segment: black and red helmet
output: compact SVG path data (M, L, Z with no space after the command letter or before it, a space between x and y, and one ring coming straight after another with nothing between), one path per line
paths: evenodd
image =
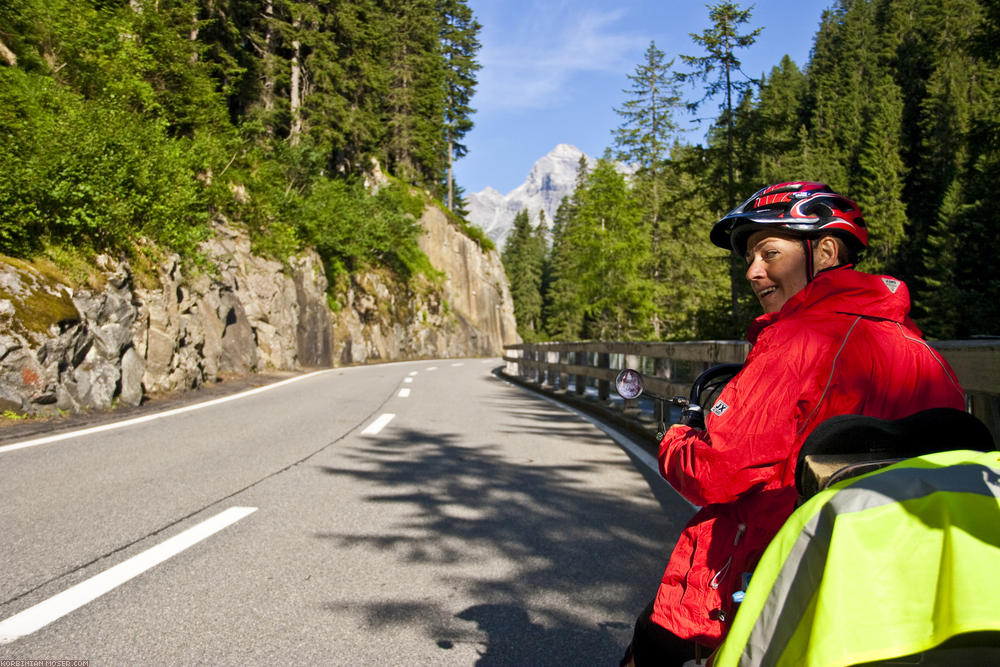
M867 227L859 207L855 202L835 192L822 182L796 181L772 185L760 190L713 225L710 238L715 245L745 255L748 236L767 227L804 238L813 238L832 233L845 241L854 256L858 255L867 245Z

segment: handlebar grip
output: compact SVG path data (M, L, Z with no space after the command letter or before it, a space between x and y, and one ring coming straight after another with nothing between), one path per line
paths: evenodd
M705 424L704 414L700 405L692 404L682 411L679 423L694 428L705 429Z

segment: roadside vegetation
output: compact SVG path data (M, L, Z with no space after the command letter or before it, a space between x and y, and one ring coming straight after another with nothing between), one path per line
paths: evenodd
M389 270L404 281L433 271L417 244L420 216L431 197L461 205L461 189L450 179L451 160L465 152L460 140L470 127L468 100L475 86L478 25L463 0L425 0L387 5L360 0L326 3L315 0L11 0L0 5L0 247L0 254L24 258L44 256L67 266L102 252L128 257L138 266L150 265L166 250L198 262L197 245L211 234L214 219L246 226L257 251L282 260L310 245L322 255L332 286L351 272L368 267ZM374 193L364 182L375 170L376 163L393 176Z

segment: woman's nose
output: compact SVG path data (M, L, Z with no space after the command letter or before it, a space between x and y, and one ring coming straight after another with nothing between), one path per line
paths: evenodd
M758 279L764 276L762 265L762 263L758 258L754 258L750 263L746 272L746 277L749 282L756 278Z

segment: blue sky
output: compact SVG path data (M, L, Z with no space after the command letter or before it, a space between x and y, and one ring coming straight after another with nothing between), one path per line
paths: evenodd
M473 100L475 126L464 138L470 153L455 163L456 180L469 193L491 186L505 194L523 182L534 162L560 143L572 144L596 158L612 143L611 131L621 123L614 110L626 99L627 75L635 71L651 41L674 62L675 69L685 70L678 55L704 55L688 33L700 33L709 26L708 11L704 3L679 0L471 0L467 2L482 25L477 92ZM809 53L823 12L834 0L758 0L753 6L751 22L743 29L764 28L755 45L739 53L746 72L756 77L769 72L787 53L801 69L808 65ZM683 111L676 120L694 129L683 137L689 143L701 143L707 123L699 129ZM711 101L699 115L716 117L719 105ZM701 96L697 89L684 88L691 100Z

